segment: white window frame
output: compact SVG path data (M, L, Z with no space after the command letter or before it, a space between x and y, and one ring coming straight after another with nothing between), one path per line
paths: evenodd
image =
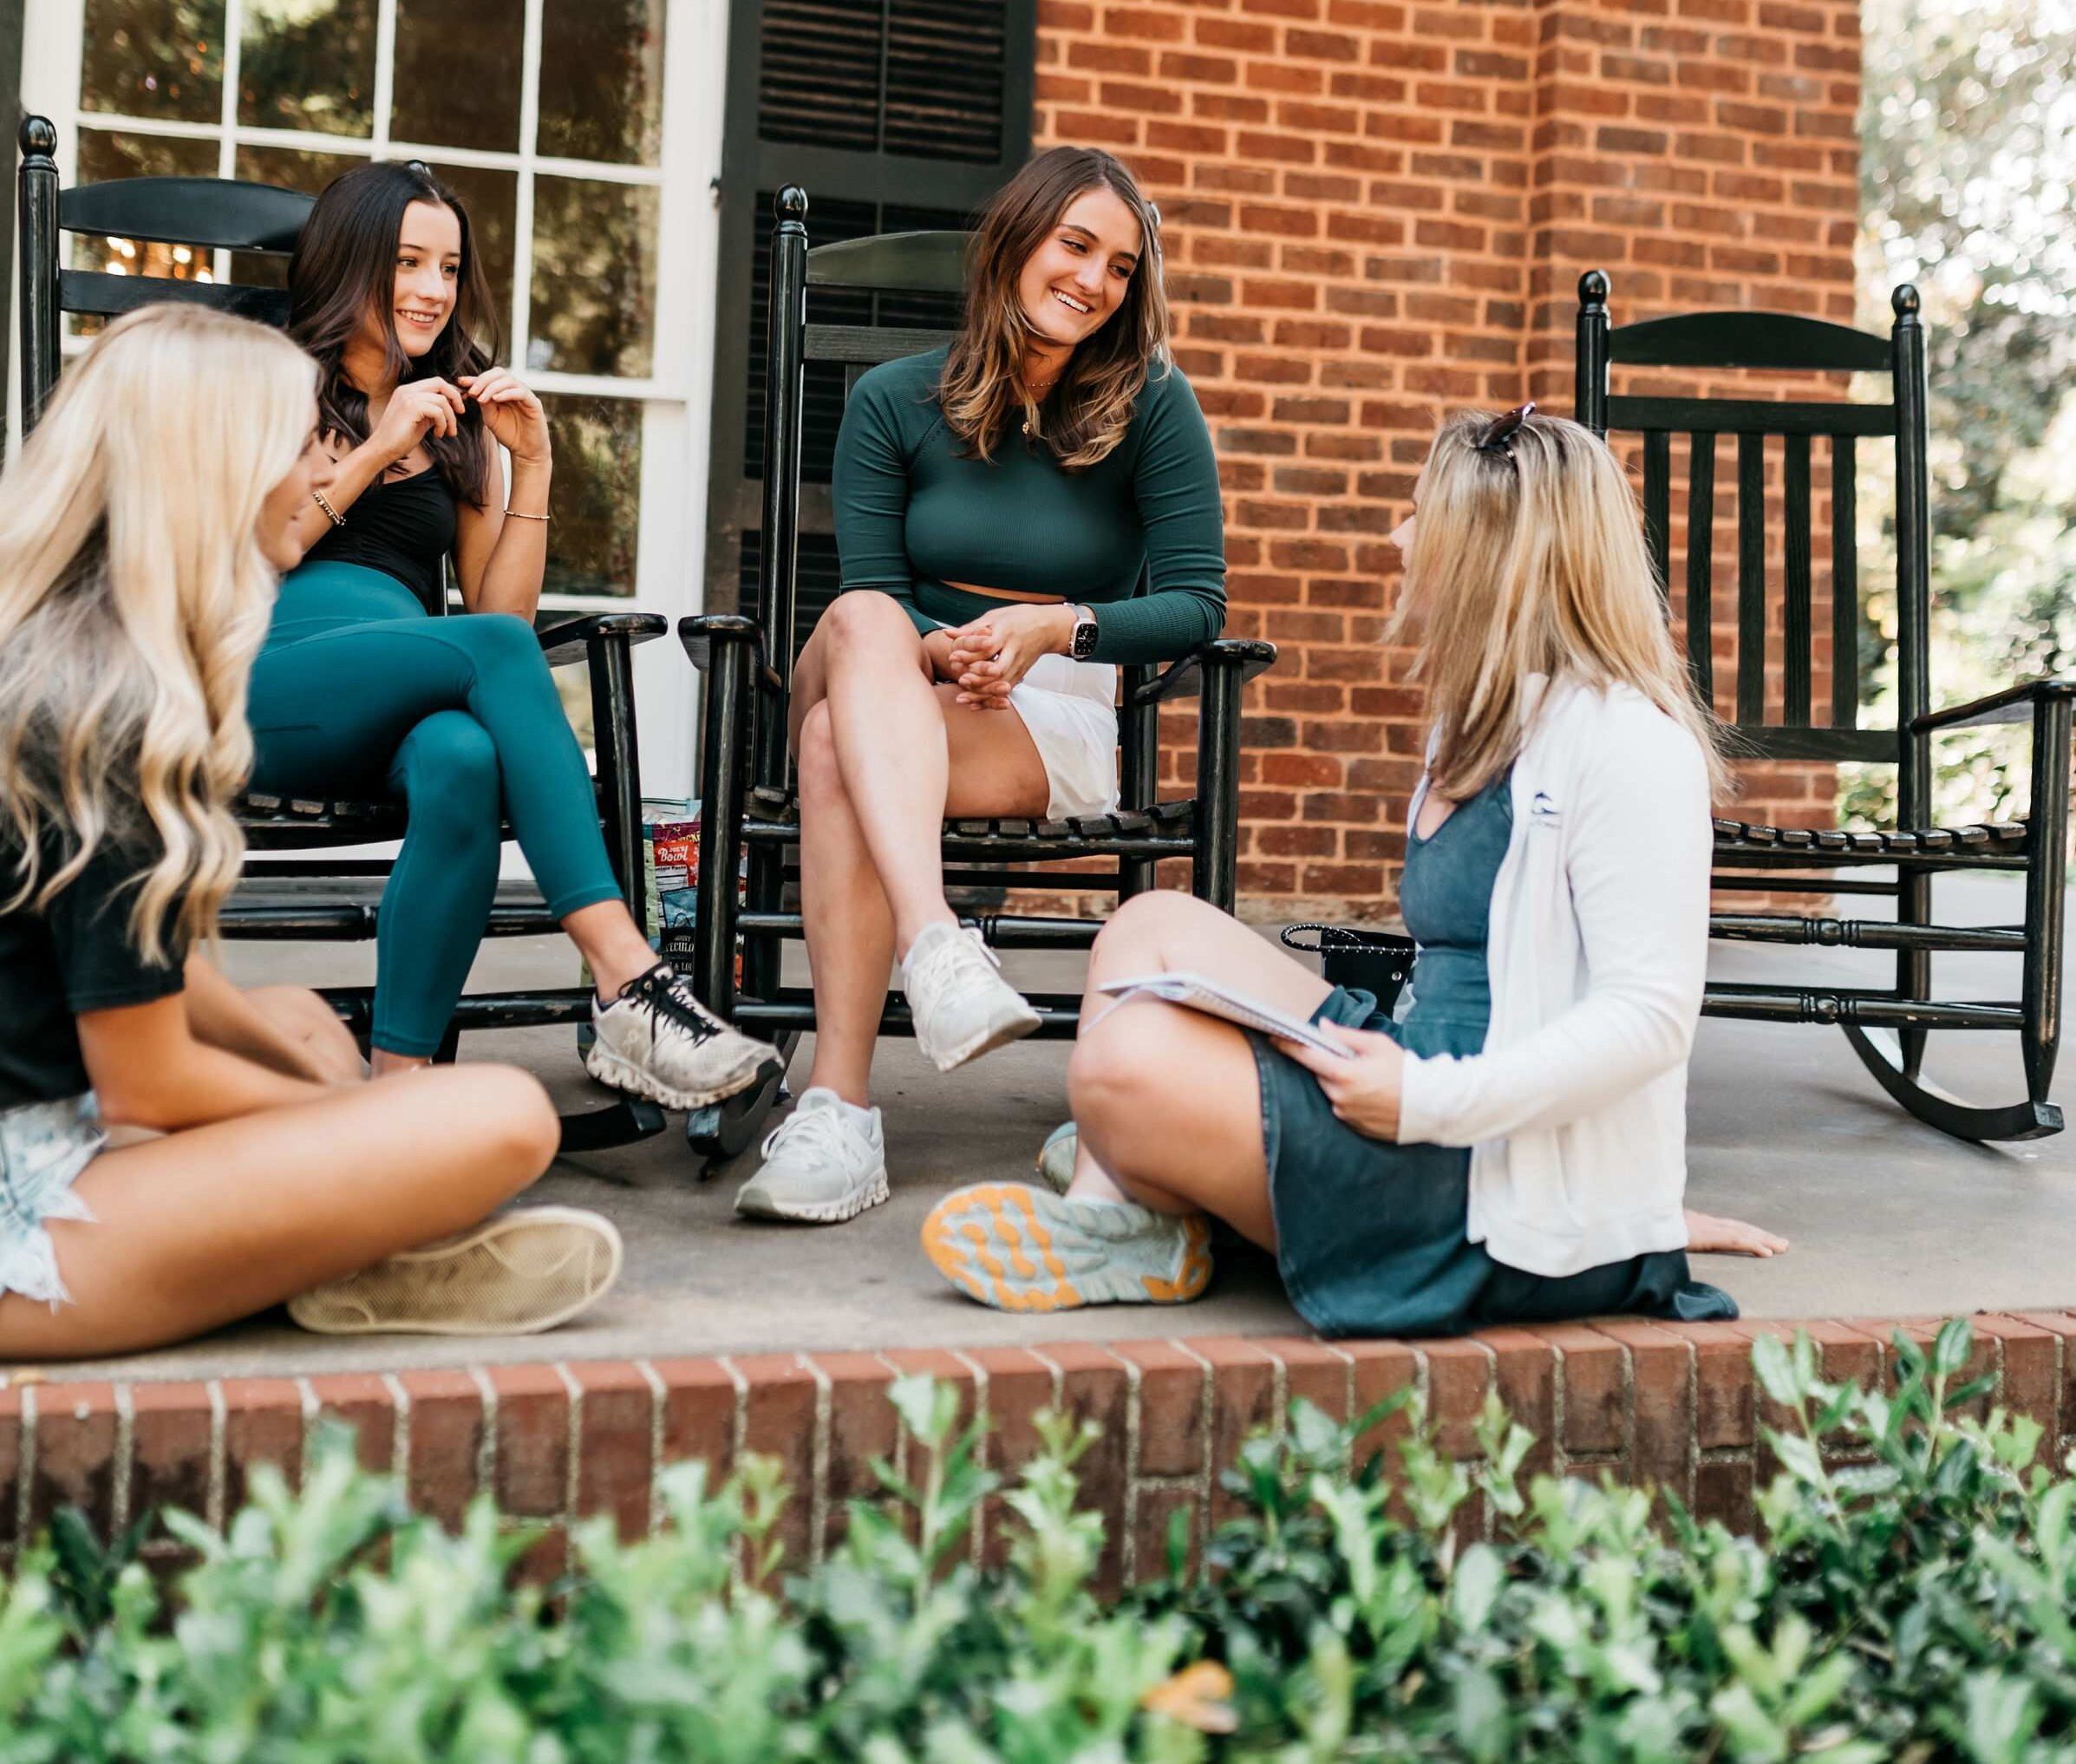
M22 89L23 112L47 115L56 127L61 180L69 185L75 173L80 127L218 141L218 175L232 177L239 146L264 146L514 171L514 274L507 328L515 369L541 394L637 399L643 406L640 529L632 596L543 595L545 611L650 610L676 619L702 610L721 169L728 6L726 0L666 0L662 148L653 167L572 160L535 154L543 0L525 0L519 151L490 152L394 139L389 134L397 0L378 0L373 134L362 138L240 125L236 115L245 0L225 0L222 113L214 123L176 122L79 109L85 0L38 0L25 9ZM542 173L657 187L659 195L652 374L639 379L525 369L532 304L531 246L535 176ZM634 652L643 789L650 796L689 797L695 787L695 680L672 630ZM19 408L20 356L10 350L9 429ZM228 278L228 253L219 252L215 274Z

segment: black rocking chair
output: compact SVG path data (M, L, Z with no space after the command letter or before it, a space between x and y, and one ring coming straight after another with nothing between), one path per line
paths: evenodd
M1895 951L1894 986L1857 988L1710 983L1705 1015L1775 1022L1838 1023L1875 1080L1903 1107L1933 1127L1968 1140L2025 1140L2060 1131L2062 1111L2047 1098L2060 1040L2064 883L2075 680L2037 679L1967 704L1931 711L1929 702L1929 511L1925 341L1915 287L1894 291L1895 324L1887 338L1792 314L1734 311L1678 316L1610 330L1606 276L1590 271L1580 281L1576 393L1580 420L1603 434L1613 428L1642 434L1646 529L1661 582L1671 584L1672 437L1688 436L1683 608L1688 664L1703 702L1714 701L1712 544L1718 436L1736 436L1738 561L1734 728L1742 752L1769 760L1882 762L1898 768L1897 826L1883 832L1804 831L1718 820L1714 850L1720 868L1718 891L1889 896L1897 903L1894 922L1756 912L1714 914L1712 936L1738 941ZM1890 728L1859 725L1856 450L1864 437L1894 449L1898 722ZM1962 727L2027 720L2034 730L2030 810L2025 821L1945 828L1928 826L1933 735ZM1675 369L1882 372L1891 382L1888 403L1785 402L1609 395L1609 364ZM1981 1106L1951 1096L1923 1075L1927 1037L1932 1029L2015 1031L2020 1038L2025 1100ZM1941 871L2022 872L2025 922L2014 926L1948 926L1932 921L1931 879ZM1812 706L1812 448L1825 439L1831 480L1831 704ZM1785 514L1780 722L1767 722L1766 445L1779 436ZM1942 1002L1930 993L1933 952L2007 951L2021 959L2020 998L1999 1003ZM1890 866L1894 878L1783 872Z
M18 219L21 274L22 434L34 427L60 377L62 314L112 317L164 300L202 304L278 327L288 321L286 293L260 285L106 274L62 267L60 234L69 232L282 256L291 252L313 198L271 186L208 178L136 178L59 190L55 129L44 117L30 115L21 125ZM638 921L643 911L639 781L630 648L668 631L661 615L630 611L570 617L539 631L549 665L587 663L595 722L597 792L608 851ZM392 860L330 857L251 859L220 918L230 938L280 941L364 941L376 935L376 891ZM401 838L407 816L398 802L290 800L248 792L238 813L250 851L265 853L353 846ZM439 1057L451 1060L460 1031L588 1021L590 988L578 987L467 996L460 1000ZM572 1153L630 1143L662 1131L664 1114L649 1102L623 1098L607 1107L563 1117L563 1150ZM537 935L557 930L540 901L499 901L487 928L490 937ZM372 1023L372 987L322 988L323 994L364 1044Z
M748 1032L778 1041L787 1055L815 1020L812 993L780 983L782 940L802 936L801 915L783 902L799 831L787 731L787 698L797 647L802 502L803 399L809 362L842 364L844 394L866 368L941 346L953 333L911 325L808 323L806 303L811 287L880 298L884 320L904 297L955 297L962 291L967 233L903 232L808 248L806 192L791 186L779 193L772 245L761 536L757 543L755 612L682 618L680 640L706 676L702 746L702 858L695 894L695 987L701 996ZM947 822L942 848L952 888L1096 889L1126 898L1152 887L1159 860L1186 860L1196 895L1229 911L1236 901L1240 689L1276 658L1270 643L1217 638L1165 670L1126 667L1120 724L1122 806L1117 813L1066 820L965 820ZM688 1119L688 1143L704 1158L731 1157L750 1141L781 1094L776 1079L760 1091ZM1195 796L1166 803L1158 800L1159 707L1198 696ZM976 921L991 946L1005 949L1087 949L1100 921L984 913ZM1044 1038L1072 1038L1080 1003L1078 995L1035 996ZM1070 859L1109 859L1104 867L1061 872L1012 867ZM881 1033L913 1033L904 1003L890 999Z

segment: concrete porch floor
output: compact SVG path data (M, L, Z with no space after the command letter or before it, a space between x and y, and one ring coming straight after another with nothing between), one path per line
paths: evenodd
M942 1079L904 1042L885 1042L878 1063L894 1188L892 1202L839 1228L793 1229L737 1221L731 1200L756 1154L695 1180L675 1117L667 1134L633 1148L558 1162L530 1197L604 1210L625 1235L627 1265L617 1291L578 1323L546 1336L499 1340L309 1336L275 1312L173 1350L75 1369L65 1376L177 1379L536 1361L930 1346L971 1348L1054 1340L1289 1333L1297 1325L1266 1257L1228 1252L1207 1297L1187 1309L1108 1307L1026 1320L976 1307L943 1284L917 1246L920 1222L941 1193L970 1180L1028 1175L1035 1147L1063 1114L1067 1044L1021 1044ZM1945 1139L1890 1104L1835 1029L1707 1021L1692 1062L1689 1203L1755 1220L1792 1238L1792 1251L1771 1262L1698 1257L1696 1273L1730 1290L1751 1318L1912 1316L2076 1305L2076 1132L2028 1144L1979 1148ZM2014 1036L1952 1034L1935 1038L1927 1071L1964 1096L2002 1103L2023 1094ZM344 983L372 977L373 946L230 944L225 957L238 979ZM1726 977L1880 983L1882 962L1857 952L1715 945L1715 970ZM604 1097L583 1075L568 1028L473 1036L464 1057L510 1059L539 1073L565 1107ZM566 944L544 938L487 946L471 984L567 984L576 964ZM2022 909L2016 885L2000 879L1942 882L1939 908L1955 923L2015 923ZM2011 958L1949 957L1936 967L1942 997L2015 996ZM1027 985L1070 990L1078 983L1078 957L1011 956L1009 972ZM2076 1103L2066 1081L2054 1100Z

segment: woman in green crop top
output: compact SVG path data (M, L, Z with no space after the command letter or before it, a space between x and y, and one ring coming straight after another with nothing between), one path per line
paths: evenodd
M766 1140L764 1166L737 1196L739 1212L775 1218L835 1223L889 1197L881 1126L867 1086L891 965L898 957L920 1049L943 1071L1029 1031L1040 1022L975 932L962 930L944 896L938 837L945 816L1054 818L1106 812L1116 805L1115 664L1172 661L1220 633L1224 612L1223 533L1216 457L1196 398L1170 356L1155 216L1124 165L1099 151L1061 147L1029 161L989 206L971 252L964 326L948 349L875 368L850 396L837 447L832 491L843 588L800 657L791 700L801 815L802 903L818 1010L813 1068L796 1112Z

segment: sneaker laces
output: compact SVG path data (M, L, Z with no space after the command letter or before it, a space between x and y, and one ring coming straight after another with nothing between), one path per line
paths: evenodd
M912 970L904 971L903 989L911 996L918 989L927 992L943 989L962 977L990 977L984 973L976 977L971 974L971 964L976 956L998 975L1002 963L975 931L962 925L954 935L934 938Z
M814 1107L802 1106L765 1137L761 1153L768 1160L783 1140L788 1148L847 1162L853 1149L847 1142L840 1107L826 1104Z
M728 1027L697 1000L688 980L666 964L660 964L622 987L614 1002L626 1002L648 1010L653 1026L665 1020L689 1035L695 1042L702 1042Z

